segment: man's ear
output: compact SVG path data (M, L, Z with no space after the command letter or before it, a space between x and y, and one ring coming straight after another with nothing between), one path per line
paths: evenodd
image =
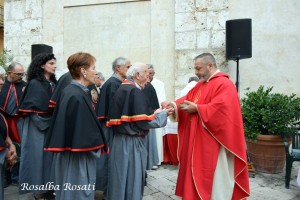
M135 73L135 77L138 81L140 79L140 75L139 72L137 72Z

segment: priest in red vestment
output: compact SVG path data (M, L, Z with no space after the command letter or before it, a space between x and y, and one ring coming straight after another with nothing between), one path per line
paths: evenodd
M166 107L173 106L175 110L173 117L175 121L178 121L178 131L179 145L178 154L180 165L175 195L182 196L183 200L197 199L208 200L215 199L217 200L244 199L250 195L245 141L241 110L239 98L235 87L228 75L219 71L216 66L216 62L214 56L209 53L205 53L198 56L194 59L195 74L199 77L200 81L187 95L173 102L163 102L161 106Z

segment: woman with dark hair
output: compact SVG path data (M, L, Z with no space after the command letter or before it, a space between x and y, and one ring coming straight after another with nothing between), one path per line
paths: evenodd
M56 59L53 54L47 54L43 53L36 56L32 61L27 71L27 78L28 84L25 90L19 106L19 114L24 117L24 121L21 133L21 151L22 153L20 163L20 171L19 175L20 191L21 194L33 192L35 199L53 199L53 196L48 188L34 187L35 186L42 186L49 182L50 174L50 169L53 155L51 153L43 151L44 140L44 136L49 126L51 118L51 113L48 107L49 103L56 81L55 75L56 63Z
M68 68L73 79L69 85L64 88L56 104L53 115L51 125L46 137L44 150L54 152L54 157L53 162L55 166L55 184L56 200L94 200L96 176L96 158L99 158L101 153L108 152L104 136L98 120L94 110L95 108L87 86L94 84L97 77L97 73L95 69L95 57L87 53L79 52L70 56L67 61Z

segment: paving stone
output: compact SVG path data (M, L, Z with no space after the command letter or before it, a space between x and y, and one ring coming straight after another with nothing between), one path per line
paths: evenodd
M172 200L172 198L169 198L171 197L165 195L165 194L161 192L158 192L151 195L152 196L147 196L143 197L143 200Z
M175 192L175 188L176 184L164 178L158 178L158 179L148 182L149 185L151 185L163 193L169 196L173 195Z
M254 178L250 178L250 192L251 196L247 200L300 200L300 187L296 183L296 176L300 167L300 163L293 164L292 175L290 185L290 189L285 189L285 172L277 174L269 174L258 172L256 173ZM166 165L162 165L156 170L148 170L147 186L145 187L143 200L180 200L181 198L175 195L175 191L177 178L178 168L177 166ZM33 200L33 194L18 195L18 187L14 186L10 186L4 189L5 200ZM102 193L96 190L96 200L102 200Z

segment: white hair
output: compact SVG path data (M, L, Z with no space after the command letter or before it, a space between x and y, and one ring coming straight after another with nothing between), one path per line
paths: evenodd
M133 64L128 70L126 74L128 80L129 79L133 79L136 73L139 72L140 75L143 75L144 71L143 72L143 67L147 67L146 64L139 62L137 62Z
M118 65L122 67L125 65L128 60L128 59L123 57L119 57L115 59L112 64L112 68L113 72L116 72L117 66Z

